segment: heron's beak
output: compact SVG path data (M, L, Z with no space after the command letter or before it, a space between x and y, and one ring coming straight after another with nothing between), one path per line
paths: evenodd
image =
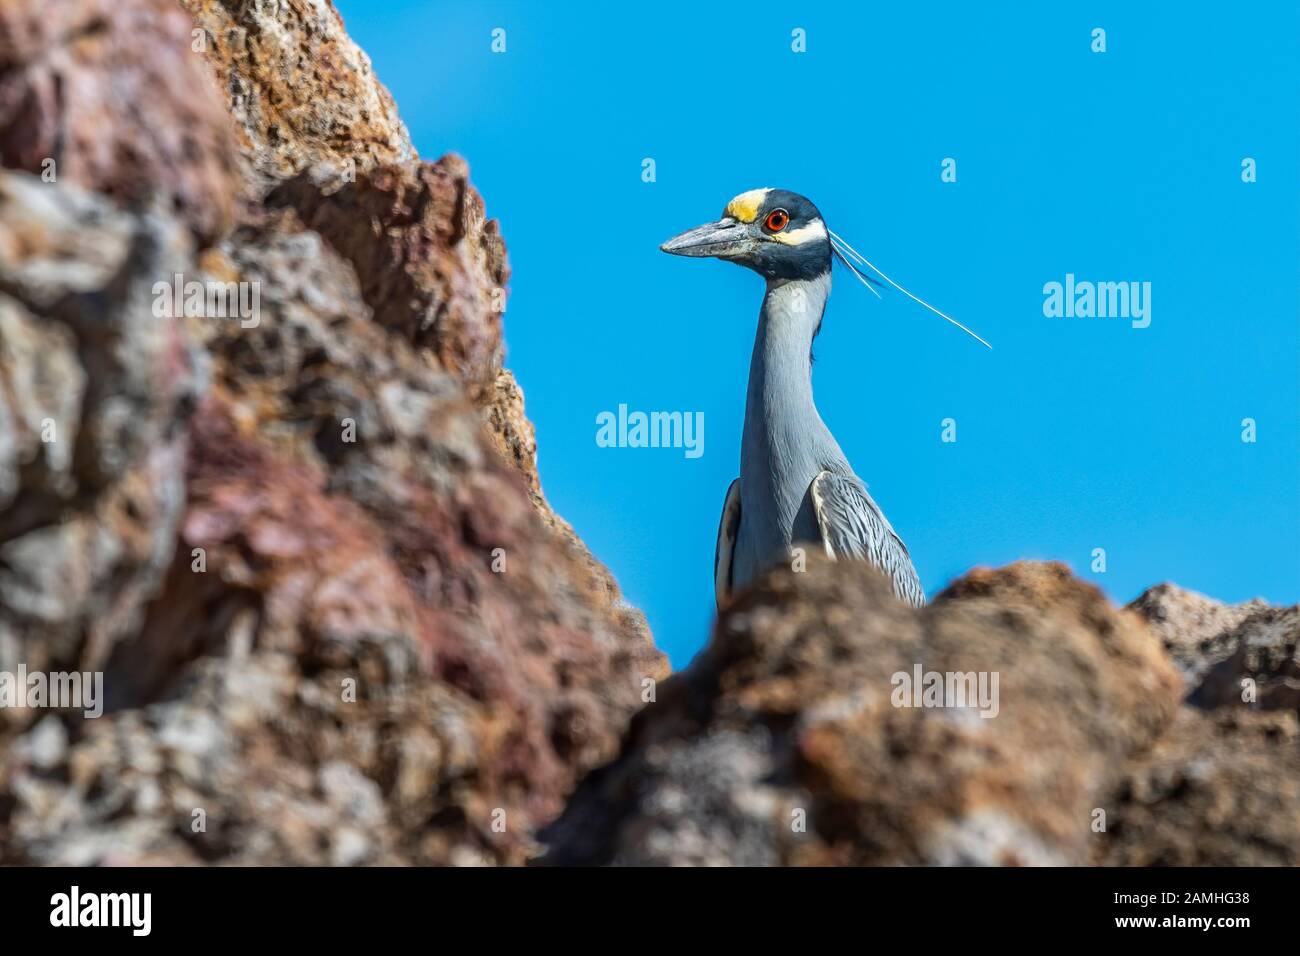
M696 227L670 239L660 246L661 251L676 255L698 257L736 258L752 250L753 241L749 226L734 219L727 217L715 222Z

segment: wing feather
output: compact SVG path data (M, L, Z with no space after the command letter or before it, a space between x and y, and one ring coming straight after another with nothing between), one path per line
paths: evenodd
M736 478L728 488L720 521L715 552L715 595L719 606L731 591L733 550L740 522L740 481Z
M810 488L817 521L825 547L832 558L845 557L867 560L889 577L899 598L915 606L925 604L924 592L904 544L868 493L865 485L857 478L823 470L813 481Z

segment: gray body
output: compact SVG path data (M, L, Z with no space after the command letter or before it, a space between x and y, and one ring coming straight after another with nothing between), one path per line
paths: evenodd
M842 451L817 412L812 395L810 348L830 288L830 273L816 279L769 282L760 313L751 362L741 452L739 485L741 517L732 554L731 589L739 589L776 563L787 562L793 542L821 543L810 491L811 482L823 470L852 475Z
M769 280L760 313L751 364L741 455L741 474L727 497L715 561L719 600L777 564L790 563L792 547L815 547L836 558L843 556L868 560L892 579L897 597L917 606L924 603L924 594L905 547L859 480L816 409L812 391L810 350L830 292L831 277L829 271L809 280ZM728 521L728 509L738 521Z

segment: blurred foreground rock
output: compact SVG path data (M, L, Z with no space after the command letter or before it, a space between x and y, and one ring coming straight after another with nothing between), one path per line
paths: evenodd
M176 216L202 241L210 241L230 227L239 188L232 126L198 56L191 51L193 25L173 0L6 0L0 6L0 165L40 175L45 182L60 182L103 193L121 204L153 203Z
M0 863L522 863L583 772L610 758L647 681L667 675L639 612L623 603L611 577L548 511L537 482L530 427L500 361L505 248L458 158L419 163L388 97L328 2L188 3L197 27L170 1L125 0L113 5L58 3L62 34L16 3L0 14L0 143L8 173L0 174L0 671L104 671L105 716L86 720L78 711L0 707ZM30 157L71 143L65 132L158 144L128 189L73 151L59 157L68 174L44 179ZM94 91L149 76L158 63L176 67L178 83L101 108ZM216 121L183 134L234 142L224 167L190 144L168 153L185 108ZM29 117L48 115L49 135L27 150ZM222 186L192 210L195 183Z
M1129 866L1300 866L1300 726L1294 712L1259 712L1230 707L1206 714L1186 707L1150 753L1126 767L1125 779L1111 804L1107 836L1094 847L1093 863Z
M1187 702L1175 723L1150 752L1127 768L1106 840L1098 843L1095 862L1119 865L1300 865L1300 607L1272 607L1259 600L1229 606L1167 583L1149 590L1130 605L1146 618L1187 677Z
M23 174L0 174L0 672L102 668L114 643L139 628L146 602L154 595L172 555L185 498L186 419L202 387L204 362L178 321L152 314L154 280L187 267L190 250L182 229L167 220L123 214L103 200ZM0 730L26 721L29 712L0 708Z
M637 715L620 758L590 775L546 837L549 863L639 865L913 865L1244 864L1300 862L1300 744L1294 702L1278 690L1263 704L1207 695L1185 681L1155 634L1133 610L1118 609L1060 565L1024 563L969 573L919 612L899 605L882 579L861 564L817 562L801 574L780 570L727 607L710 646L690 668L660 687L658 700ZM1162 585L1134 603L1137 608L1163 607L1159 626L1169 643L1210 640L1239 673L1285 682L1295 663L1298 609L1209 610L1207 600ZM995 706L900 707L894 695L919 671L999 675ZM1234 631L1213 634L1207 620ZM1181 701L1188 694L1214 711Z
M915 613L892 599L884 580L859 563L820 561L803 574L781 571L728 607L708 652L635 720L629 744L617 763L590 778L555 829L556 861L646 864L1068 864L1086 857L1091 812L1116 784L1122 761L1150 743L1174 714L1182 687L1178 675L1137 618L1110 608L1104 598L1057 566L1016 565L998 572L973 572L929 607ZM997 674L986 708L897 707L895 674L911 676L929 671Z

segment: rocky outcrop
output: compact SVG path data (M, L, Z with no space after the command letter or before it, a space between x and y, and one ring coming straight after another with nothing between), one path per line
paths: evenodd
M1124 760L1144 749L1172 718L1182 688L1177 674L1135 615L1113 609L1096 590L1077 581L1061 566L1024 564L969 574L928 607L916 612L892 599L887 582L860 563L818 562L803 573L781 571L727 607L708 652L638 717L620 760L589 779L555 828L553 859L558 862L656 864L1072 864L1087 857L1092 813L1116 784ZM899 694L917 672L974 674L971 707L912 706L912 693ZM979 682L990 692L976 705Z
M0 191L0 670L103 670L107 713L88 720L75 710L0 709L0 863L519 863L535 851L534 832L557 814L581 775L609 758L646 685L666 675L666 662L609 577L541 500L523 402L500 363L506 250L458 158L419 163L388 98L328 3L188 3L198 31L169 2L122 0L111 10L92 4L59 6L84 35L12 26L3 48L9 104L38 103L47 69L74 92L176 62L178 82L95 120L140 143L173 133L182 100L198 113L215 103L219 119L194 134L235 131L239 160L221 168L192 145L135 170L142 188L127 195L98 173L42 178L20 152L6 152ZM191 216L186 189L220 168L232 221ZM53 129L82 129L92 104L54 99ZM15 105L0 143L24 141ZM136 24L142 46L131 46L119 24Z
M525 478L539 513L580 555L594 587L621 605L616 584L542 497L530 427L523 413L522 392L503 362L502 322L509 274L504 244L460 158L451 155L436 162L420 162L388 92L376 78L366 55L352 42L330 0L288 0L271 6L234 0L180 0L193 15L196 33L192 44L206 60L229 109L245 173L243 190L255 214L270 192L269 205L292 208L355 268L363 297L378 322L439 359L483 411L495 443ZM632 616L629 625L648 635L644 619Z
M1094 846L1093 863L1122 866L1300 866L1300 723L1293 712L1263 712L1231 707L1207 713L1184 707L1178 718L1150 752L1128 766L1122 783L1108 804L1108 831Z
M333 167L340 175L367 171L377 164L407 163L416 155L390 94L375 77L368 57L353 43L330 0L279 0L273 4L241 0L179 0L193 18L192 29L199 31L192 44L210 65L216 88L224 92L247 169L249 191L257 198L276 183L316 166Z
M505 284L508 278L504 246L494 221L485 218L482 199L468 183L468 165L453 155L432 163L377 167L352 181L340 180L331 169L302 175L273 191L269 204L294 208L307 226L325 238L354 268L362 283L361 294L377 323L411 343L428 350L459 379L470 398L481 403L491 402L502 361L501 317L505 307Z
M1278 608L1257 600L1229 606L1167 583L1149 590L1130 605L1145 617L1186 676L1186 703L1178 719L1152 750L1129 766L1115 802L1106 839L1096 846L1095 862L1118 865L1300 865L1300 607Z
M1190 703L1206 708L1246 704L1265 710L1285 709L1300 712L1300 653L1296 652L1300 634L1300 607L1275 608L1258 599L1238 605L1226 605L1167 583L1148 590L1131 605L1146 618L1190 683Z
M9 0L0 7L0 165L37 174L47 183L60 182L107 195L123 205L151 205L182 220L202 242L212 240L231 226L237 190L236 155L230 122L200 60L191 52L191 22L172 0L84 0L53 3L42 0Z
M5 573L0 581L0 670L104 669L110 715L89 720L1 709L25 733L0 756L0 857L12 862L521 862L531 850L531 832L556 813L580 773L610 756L647 679L663 675L663 658L590 583L581 558L537 516L523 481L496 452L455 379L371 320L347 265L289 212L241 227L192 267L180 232L69 189L13 173L0 179L1 374L6 405ZM177 272L261 289L257 325L209 317L155 317L151 280Z
M1296 608L1229 609L1165 585L1121 610L1059 565L1023 563L969 573L920 611L898 604L885 582L862 564L816 562L804 574L780 570L726 607L709 648L690 669L659 687L658 699L637 716L619 759L589 776L547 837L549 863L642 865L1043 864L1291 864L1300 861L1300 728L1289 688L1300 621ZM1206 691L1220 682L1211 667L1201 683L1188 682L1142 615L1149 616L1171 647L1211 646L1234 675L1249 672L1264 688L1259 703ZM911 698L929 673L989 678L994 701Z
M153 315L153 281L186 267L190 249L182 228L163 219L121 213L104 201L21 173L0 176L0 671L102 668L114 644L140 626L144 608L170 562L185 497L186 418L202 387L203 361L178 321ZM0 727L26 722L27 711L0 708Z

